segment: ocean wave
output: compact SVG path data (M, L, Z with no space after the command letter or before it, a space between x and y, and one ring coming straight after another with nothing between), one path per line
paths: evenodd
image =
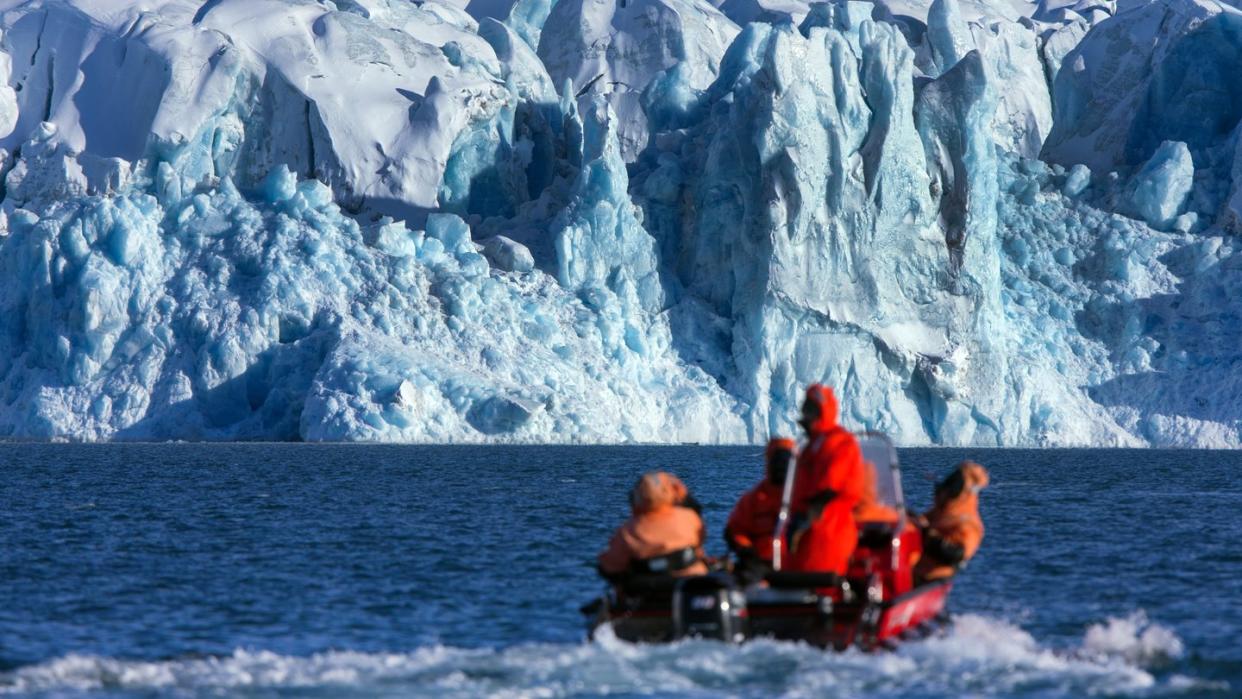
M738 647L703 641L688 641L663 646L631 645L603 632L594 644L525 644L497 650L431 646L404 653L369 653L341 650L300 657L243 649L226 656L148 661L72 655L0 674L0 692L44 694L70 692L164 692L193 695L258 690L266 694L299 694L317 688L336 696L394 694L405 696L539 698L607 695L845 697L918 694L1147 696L1230 691L1230 687L1176 674L1162 678L1157 670L1184 654L1183 644L1173 632L1137 614L1091 626L1077 648L1057 649L1042 646L1029 633L1007 621L976 615L961 615L941 634L905 644L892 653L828 653L800 644L759 641Z

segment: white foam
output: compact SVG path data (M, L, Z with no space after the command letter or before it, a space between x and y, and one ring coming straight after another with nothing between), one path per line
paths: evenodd
M472 697L560 697L587 694L672 694L686 696L891 696L914 692L933 695L1163 695L1230 688L1181 674L1159 679L1148 665L1180 656L1183 644L1172 632L1137 614L1091 626L1079 648L1060 650L1041 645L1029 633L1006 621L977 615L959 615L950 629L929 639L907 643L893 653L826 653L808 645L760 641L737 647L697 640L657 646L627 644L604 630L594 644L524 644L498 650L429 646L405 653L324 652L304 658L243 649L222 657L143 661L72 655L0 675L0 693L160 690L194 694L260 689L269 690L319 688L337 693L395 691L403 696Z
M1086 633L1083 645L1084 651L1103 656L1119 657L1130 663L1146 667L1158 666L1179 658L1185 653L1183 643L1170 629L1150 622L1144 612L1140 610L1125 618L1111 618L1104 623L1092 625Z

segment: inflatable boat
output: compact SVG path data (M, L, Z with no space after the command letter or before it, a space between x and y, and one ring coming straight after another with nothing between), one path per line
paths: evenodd
M708 638L737 644L756 637L793 640L839 650L854 647L870 650L890 646L902 639L926 633L943 615L953 580L945 579L915 586L911 570L921 552L921 536L916 527L908 524L896 451L888 437L873 432L857 435L864 457L874 469L878 500L895 513L896 521L864 524L860 529L859 543L845 576L781 570L780 544L785 535L793 468L786 482L784 502L774 541L773 569L761 575L736 573L724 566L706 575L681 578L658 574L632 575L583 608L591 635L603 625L609 625L617 637L632 642L667 642L685 638Z

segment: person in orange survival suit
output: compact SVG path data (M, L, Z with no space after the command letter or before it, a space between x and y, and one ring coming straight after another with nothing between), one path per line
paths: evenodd
M785 479L795 454L797 444L790 438L774 438L769 441L765 454L765 478L742 496L736 504L726 524L724 535L727 544L738 558L738 567L744 576L750 578L760 578L772 565L773 550L772 541L781 507Z
M622 583L630 574L686 576L706 574L704 549L705 528L699 514L683 503L693 502L684 484L674 475L662 472L650 472L641 477L630 493L631 516L613 535L607 548L598 556L598 568L602 576L615 583Z
M861 498L865 482L864 466L859 445L853 435L837 424L838 404L830 387L814 384L807 388L800 423L807 432L808 442L798 459L791 505L792 518L789 569L795 571L845 573L850 558L857 544L858 530L852 511Z
M984 535L984 528L978 509L978 493L989 484L989 474L981 465L965 460L935 487L933 507L925 514L926 522L923 539L924 545L923 555L915 569L916 581L930 581L950 577L976 554Z

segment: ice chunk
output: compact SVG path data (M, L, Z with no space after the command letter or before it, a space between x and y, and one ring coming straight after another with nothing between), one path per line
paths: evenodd
M466 419L477 430L488 435L493 435L512 432L521 428L543 407L542 403L510 396L492 396L475 402L467 413Z
M273 169L264 182L263 192L266 199L269 203L278 203L291 199L297 191L297 183L296 176L290 171L286 165L282 164Z
M469 227L460 217L450 214L435 214L428 217L426 228L426 236L440 241L446 250L454 254L465 252L473 252Z
M1077 197L1083 193L1091 184L1091 170L1084 165L1078 164L1071 168L1062 190L1067 197Z
M1167 228L1182 211L1194 182L1194 165L1190 152L1184 142L1165 141L1157 150L1150 159L1134 177L1129 194L1129 203L1131 210L1156 228Z
M423 238L423 233L409 230L406 226L394 222L390 219L385 219L376 229L374 233L374 246L385 253L395 257L412 257L417 255Z
M494 266L503 271L525 273L534 270L534 260L528 248L504 236L495 236L482 241L483 253Z
M1195 212L1187 212L1178 216L1173 223L1173 229L1184 234L1189 233L1194 230L1198 222L1198 214Z

